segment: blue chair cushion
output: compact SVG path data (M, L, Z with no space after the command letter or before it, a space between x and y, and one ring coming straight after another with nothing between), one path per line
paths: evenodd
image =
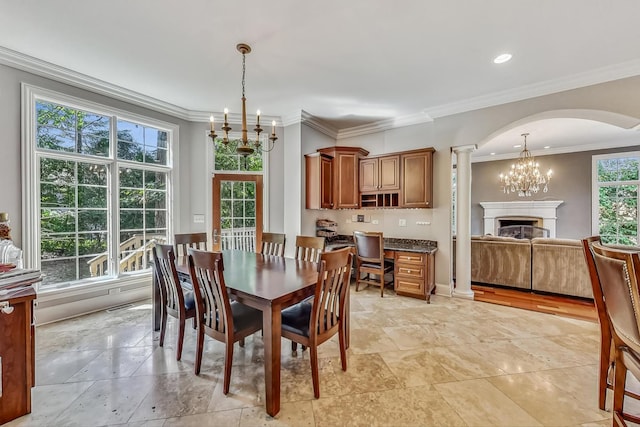
M309 337L309 325L312 307L312 302L306 300L282 311L282 329L307 337Z
M190 292L184 292L184 300L185 308L187 311L195 308L195 301L193 293L193 292L188 291Z
M262 324L262 311L253 308L233 300L230 304L234 323L234 333L248 328L257 324Z

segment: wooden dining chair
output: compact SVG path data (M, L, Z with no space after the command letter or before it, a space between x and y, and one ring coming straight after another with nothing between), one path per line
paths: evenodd
M371 284L380 286L381 297L384 297L384 285L394 281L385 282L384 278L385 274L393 272L393 262L384 259L383 236L383 232L370 232L354 231L354 239L356 251L356 291L359 291L359 287L360 283ZM362 273L366 273L366 277L362 278ZM377 276L377 278L371 278L372 274Z
M346 347L346 305L353 256L348 247L340 250L322 253L318 265L318 276L313 301L306 300L282 311L282 337L286 338L309 348L314 396L319 399L318 346L328 340L337 333L339 337L340 355L343 372L347 370Z
M301 260L305 261L318 262L321 254L325 248L325 237L301 236L296 236L296 247L295 258Z
M258 310L235 301L230 301L224 278L224 272L223 257L221 252L211 252L188 248L190 277L193 284L196 298L196 308L198 323L198 333L195 364L194 368L196 376L200 373L205 335L226 344L223 391L225 395L229 392L234 343L239 341L243 343L246 337L262 329L262 312Z
M262 240L260 253L264 255L284 256L286 238L285 234L278 233L262 232Z
M190 233L176 234L174 235L175 253L175 257L182 256L187 256L187 250L191 248L203 250L207 250L207 232L202 232L200 233Z
M640 422L640 417L624 412L624 399L626 392L626 380L627 370L631 372L636 378L640 378L640 292L639 286L640 263L640 256L638 252L606 247L597 242L592 242L591 248L598 278L601 288L606 312L610 320L613 341L614 357L613 404L613 419L614 425L626 426L626 421Z
M600 327L600 349L599 362L598 385L598 405L601 410L606 410L606 395L607 389L613 389L613 385L610 379L613 374L615 362L613 347L612 325L607 312L600 282L596 269L593 252L591 246L595 243L601 244L601 237L596 235L582 239L583 252L587 263L594 301L598 316ZM639 395L628 389L625 394L636 399L640 399ZM634 247L624 247L620 246L619 249L634 250Z
M179 323L176 353L176 360L181 360L183 345L186 319L193 318L195 327L196 306L193 292L184 290L178 277L175 264L174 247L170 245L156 244L153 249L156 279L159 285L162 304L161 324L159 344L161 348L164 343L168 315L175 317Z

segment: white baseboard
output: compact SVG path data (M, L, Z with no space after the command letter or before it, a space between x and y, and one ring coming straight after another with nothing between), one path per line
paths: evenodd
M435 294L441 296L451 297L452 295L452 291L453 287L452 285L436 283L435 286Z
M127 289L114 293L105 292L103 295L96 295L92 292L85 298L76 298L63 297L52 300L48 298L39 305L40 296L36 301L36 306L34 312L35 321L36 325L41 325L74 317L102 310L116 306L133 302L149 299L152 297L151 287L148 281L140 286Z

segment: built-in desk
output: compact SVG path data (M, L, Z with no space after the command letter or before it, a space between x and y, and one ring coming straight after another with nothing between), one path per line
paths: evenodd
M386 258L394 260L394 289L397 294L426 300L430 303L430 296L435 287L435 254L437 250L437 243L433 241L408 239L384 238L383 244ZM355 247L352 236L341 236L340 238L327 240L326 250L333 250L345 247Z

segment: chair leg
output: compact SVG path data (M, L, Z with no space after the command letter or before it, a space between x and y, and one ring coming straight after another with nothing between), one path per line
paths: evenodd
M160 333L159 346L163 348L165 334L166 332L167 319L167 315L166 310L163 310L161 314L161 324Z
M179 330L178 332L177 343L176 360L179 361L181 360L181 356L183 347L184 336L185 330L185 322L186 324L185 318L181 316L179 319Z
M197 335L197 343L195 359L194 367L194 371L197 376L200 372L202 359L204 342L204 330L202 325L198 328Z
M310 359L312 375L312 379L315 399L320 397L319 386L319 369L318 364L317 345L310 345L309 349L310 351Z
M361 277L360 269L358 267L356 270L356 292L360 291L359 290L360 281Z
M384 270L382 270L380 274L380 287L381 297L384 297L384 288L385 284L384 277Z
M243 339L239 340L239 346L242 348L244 348L245 344L245 338L241 338Z
M616 353L614 376L613 393L614 396L613 401L613 413L623 414L623 404L625 388L626 376L626 372L627 370L622 360L622 353L618 350Z
M195 331L197 328L197 320L195 319L198 319L194 316L192 319L192 326Z
M598 392L598 405L601 410L605 410L606 402L606 393L608 386L608 376L611 363L611 336L602 332L601 337L600 366L599 364Z
M230 386L230 380L232 364L233 354L233 349L234 343L231 338L228 338L226 345L225 359L223 392L225 395L228 394Z
M295 341L291 341L292 356L297 356L297 343Z
M346 335L344 327L344 323L341 323L340 326L338 333L339 337L340 356L341 360L342 370L345 371L347 370L346 347Z

